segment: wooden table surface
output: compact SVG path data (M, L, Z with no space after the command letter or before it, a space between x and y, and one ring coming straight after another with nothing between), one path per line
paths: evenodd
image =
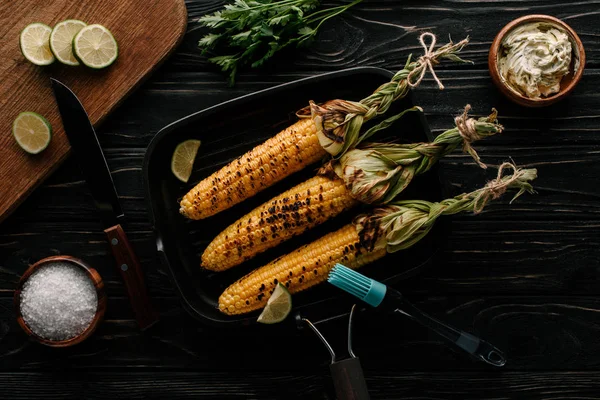
M242 73L235 88L228 88L219 72L201 57L195 45L203 32L194 24L198 17L221 6L222 1L188 0L189 24L187 36L174 55L103 124L98 133L128 220L125 226L144 266L150 291L161 315L161 324L142 334L137 329L87 187L72 157L11 216L0 225L0 399L192 398L303 399L331 399L327 352L310 333L291 331L274 337L242 330L222 331L200 325L185 313L168 278L157 259L142 186L142 162L147 145L161 127L185 115L235 97L303 77L357 65L371 65L398 71L410 53L421 53L417 38L422 29L433 31L442 39L469 36L473 39L463 55L475 63L471 66L442 65L437 71L447 90L438 91L430 75L415 93L415 101L424 108L434 133L445 131L467 102L479 116L496 106L507 132L477 145L483 160L496 165L510 157L521 166L538 168L537 195L523 196L510 207L503 200L478 216L462 215L449 218L452 232L434 266L399 286L406 296L431 315L483 337L506 351L509 361L503 369L495 369L474 361L407 319L375 319L357 327L354 350L360 355L373 399L600 399L600 234L600 43L600 1L407 0L365 1L350 12L326 24L313 47L281 56L264 70ZM505 100L493 85L487 71L487 53L493 37L504 24L517 17L533 13L553 15L564 20L578 32L589 56L583 80L568 99L547 109L524 109ZM90 340L72 349L52 350L30 342L16 324L11 300L17 280L30 263L56 253L78 256L95 266L106 282L109 299L106 320ZM441 161L442 173L457 193L475 188L487 177L467 155L456 152ZM340 352L345 348L343 320L322 325Z

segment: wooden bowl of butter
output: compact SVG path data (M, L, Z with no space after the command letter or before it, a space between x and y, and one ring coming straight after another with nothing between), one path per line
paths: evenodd
M544 15L528 15L514 20L505 26L496 36L491 46L488 59L489 68L492 79L503 94L518 104L529 107L540 107L552 104L562 99L569 94L581 79L585 64L585 52L582 42L574 30L568 25L555 17Z

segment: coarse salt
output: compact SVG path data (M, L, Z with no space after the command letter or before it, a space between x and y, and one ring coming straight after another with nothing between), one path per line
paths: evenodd
M96 313L98 302L96 290L92 281L81 268L65 262L56 262L42 267L30 276L24 284L21 294L20 308L24 321L31 330L37 335L47 339L56 341L70 339L82 333L91 323Z

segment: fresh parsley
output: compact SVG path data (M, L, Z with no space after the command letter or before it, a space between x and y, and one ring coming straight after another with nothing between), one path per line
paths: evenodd
M220 66L223 72L227 73L230 85L234 84L236 74L240 68L249 65L253 68L261 66L277 52L291 45L302 46L312 41L321 25L327 20L341 13L363 0L356 0L346 5L318 10L320 0L236 0L231 4L226 4L222 10L204 16L199 19L199 24L211 30L199 40L198 46L202 49L202 54L210 56L209 61Z

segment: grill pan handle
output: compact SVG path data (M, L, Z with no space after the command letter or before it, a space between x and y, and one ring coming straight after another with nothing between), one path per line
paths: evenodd
M338 400L370 400L366 382L360 362L359 358L350 358L330 364L330 369L335 390L336 396Z

